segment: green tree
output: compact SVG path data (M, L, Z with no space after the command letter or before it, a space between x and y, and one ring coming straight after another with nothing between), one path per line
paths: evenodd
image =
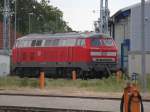
M58 8L48 4L46 1L47 0L42 0L39 2L38 2L35 0L17 0L17 31L23 34L25 34L29 33L29 26L30 28L30 33L45 32L69 32L73 30L66 24L66 23L63 19L63 12L58 9ZM15 10L15 0L14 1L9 0L11 1L10 3L11 13L12 11L11 20L11 21L14 26L14 13L13 13ZM3 4L4 0L1 0L0 3L0 9L4 9L3 8ZM2 20L2 12L0 15L0 19ZM0 10L1 11L3 10Z

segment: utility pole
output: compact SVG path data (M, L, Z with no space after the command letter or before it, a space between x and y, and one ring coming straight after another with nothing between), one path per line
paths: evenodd
M29 18L29 26L28 24L29 28L28 27L29 31L28 32L29 34L31 30L30 29L31 28L30 25L30 19L31 21L30 12L28 16Z
M16 40L16 31L17 25L16 27L17 23L17 16L16 18L17 14L17 0L15 0L15 23L14 27L15 25L14 34L14 44Z
M144 22L145 16L145 0L141 0L141 62L142 60L141 65L141 72L142 80L143 92L146 92L147 84L146 70L145 63L146 65L145 58L145 26Z
M29 28L28 27L29 30L28 32L30 35L31 31L31 16L34 14L32 13L28 13L29 21L29 26L28 24Z
M3 50L5 51L9 51L10 47L10 41L9 43L10 39L10 13L9 0L4 0L4 4L3 15Z

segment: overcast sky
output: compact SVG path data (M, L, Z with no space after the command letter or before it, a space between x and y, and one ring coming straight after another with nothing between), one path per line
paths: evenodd
M64 19L72 29L77 31L81 31L90 30L88 31L94 30L94 26L93 23L99 16L99 12L100 0L50 0L50 4L57 7L62 11L63 11L64 15ZM109 7L111 15L113 14L120 9L134 4L139 2L142 0L108 0L109 2ZM94 10L97 12L93 13L93 11Z

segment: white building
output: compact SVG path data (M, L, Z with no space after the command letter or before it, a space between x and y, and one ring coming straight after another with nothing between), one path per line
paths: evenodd
M133 72L141 74L141 53L140 55L141 47L141 8L140 3L120 10L111 17L110 28L111 34L114 38L119 48L120 66L126 69L128 69L129 73L130 74L134 73ZM150 22L150 3L148 0L145 5L145 41L146 59L146 73L150 73L150 68L149 70L150 62Z

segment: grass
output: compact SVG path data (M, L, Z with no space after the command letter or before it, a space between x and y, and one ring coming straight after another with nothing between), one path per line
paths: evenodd
M0 88L3 89L12 89L19 88L28 87L33 88L38 87L38 80L36 79L22 78L17 77L13 77L7 76L9 77L0 77Z
M49 79L47 77L45 82L46 84L46 89L56 89L63 88L74 89L90 91L99 92L122 92L124 87L125 87L127 81L126 80L116 81L116 78L113 76L112 76L108 78L99 79L95 79L83 80L79 79L75 81L70 80L66 79ZM39 88L39 79L37 78L23 78L7 76L8 77L0 77L0 89L9 89L26 88ZM147 88L149 89L147 89L150 93L150 74L147 81Z
M147 85L147 89L149 93L150 91L150 74L148 74Z
M64 79L46 79L46 88L49 89L65 88L69 88L74 89L72 88L83 90L99 92L99 91L106 92L118 92L122 91L125 85L125 80L120 81L116 81L115 76L114 78L113 76L106 79L105 78L101 79L97 79L83 80L79 79L75 81ZM39 82L38 78L25 78L13 77L7 76L9 77L0 77L0 89L8 89L25 88L38 88L39 86Z
M124 81L117 82L114 78L110 78L106 79L99 80L99 79L82 80L78 80L74 81L70 80L47 80L47 87L53 88L54 86L55 88L64 87L76 88L83 89L89 91L108 91L108 92L110 91L115 92L122 91L122 89L124 86Z

